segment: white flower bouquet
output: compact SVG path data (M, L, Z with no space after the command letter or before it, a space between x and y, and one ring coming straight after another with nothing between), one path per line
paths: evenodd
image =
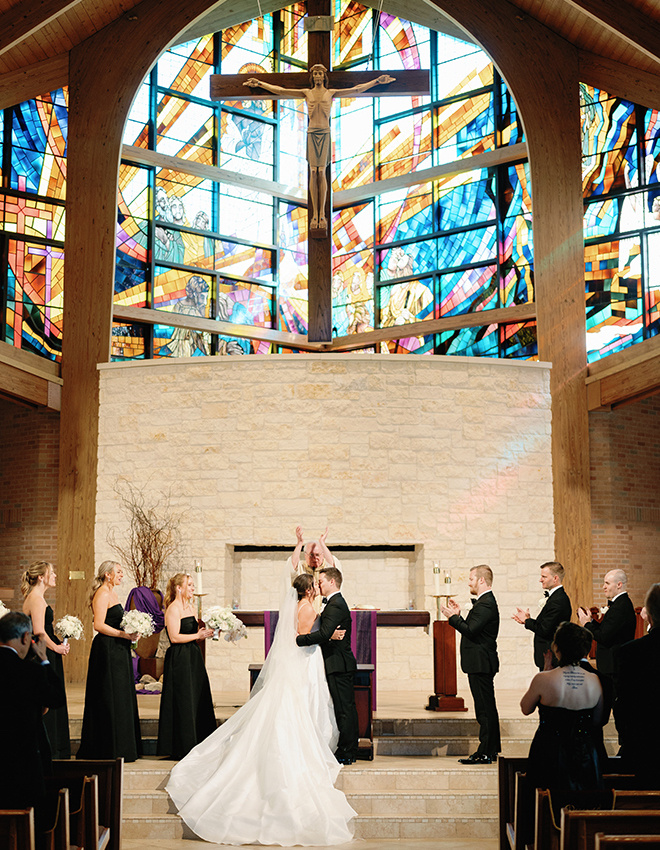
M120 628L124 631L130 634L137 633L139 638L150 637L154 632L154 621L150 614L133 609L125 612L121 621Z
M2 618L5 614L9 613L9 609L6 607L2 601L0 601L0 618Z
M57 635L62 641L64 645L68 644L69 639L73 639L78 640L82 638L83 634L83 623L78 617L71 615L66 615L54 624L54 630Z
M243 637L247 637L247 629L240 619L234 615L229 607L216 606L212 606L203 613L202 618L207 627L214 630L213 640L218 640L219 631L225 632L224 639L235 643Z

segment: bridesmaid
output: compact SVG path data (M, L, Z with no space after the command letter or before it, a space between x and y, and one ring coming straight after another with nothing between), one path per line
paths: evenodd
M212 629L198 627L193 604L194 583L191 577L184 573L178 573L169 580L165 597L165 624L171 645L168 649L165 658L159 720L158 754L180 760L193 748L217 729L209 680L198 642L214 635Z
M52 564L45 561L36 561L29 566L22 575L21 588L24 597L23 612L31 618L33 634L37 635L45 642L47 658L51 664L53 671L65 686L62 656L67 655L70 649L70 645L63 645L53 631L53 608L45 601L45 591L56 586L56 574ZM49 709L42 719L50 744L53 759L69 759L71 754L68 711L66 702L61 708Z
M127 763L134 761L141 755L141 738L131 653L131 641L137 640L138 635L124 632L120 627L124 611L115 590L123 579L123 569L117 562L105 561L98 568L91 594L91 605L94 617L93 626L97 633L93 640L89 658L81 741L77 756L81 759L112 759L123 757Z

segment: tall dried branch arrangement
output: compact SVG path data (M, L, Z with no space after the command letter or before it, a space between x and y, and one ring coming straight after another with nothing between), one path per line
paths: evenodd
M122 509L129 522L128 535L123 539L118 539L117 529L111 528L108 533L108 543L118 555L123 565L129 570L137 586L148 586L152 591L157 589L168 561L176 554L181 544L181 527L184 513L175 511L171 505L171 493L161 495L157 501L149 503L143 491L135 487L124 479L117 479L114 489L121 501Z

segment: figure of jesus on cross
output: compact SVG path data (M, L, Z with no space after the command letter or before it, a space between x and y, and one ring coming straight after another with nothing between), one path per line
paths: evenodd
M307 157L310 171L309 180L309 188L312 204L312 217L310 223L310 230L327 231L328 224L325 212L327 189L326 169L331 161L330 113L333 99L338 95L345 97L364 92L377 85L385 85L395 81L394 77L384 74L368 82L363 82L349 88L335 89L327 89L328 77L327 68L321 64L314 64L310 70L310 80L311 88L289 89L251 77L242 84L251 88L261 87L281 97L295 99L305 99L308 112L307 145Z

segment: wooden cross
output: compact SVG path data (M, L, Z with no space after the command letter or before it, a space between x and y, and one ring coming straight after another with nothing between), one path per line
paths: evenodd
M314 207L312 195L308 188L308 341L330 342L332 338L332 299L331 288L332 268L331 253L332 247L331 218L332 206L330 164L326 169L325 216L319 214L319 220L326 219L328 227L311 228ZM309 72L295 73L216 75L211 76L211 100L230 100L291 99L291 90L311 89ZM308 33L308 68L318 64L331 69L331 36L333 25L330 0L307 0L307 17L304 25ZM429 71L397 71L393 81L361 92L351 92L350 97L398 96L416 94L430 94ZM379 75L375 71L368 72L328 71L327 88L336 90L368 83L372 85ZM255 76L259 80L287 90L287 94L278 94L263 88L246 86L246 81Z

